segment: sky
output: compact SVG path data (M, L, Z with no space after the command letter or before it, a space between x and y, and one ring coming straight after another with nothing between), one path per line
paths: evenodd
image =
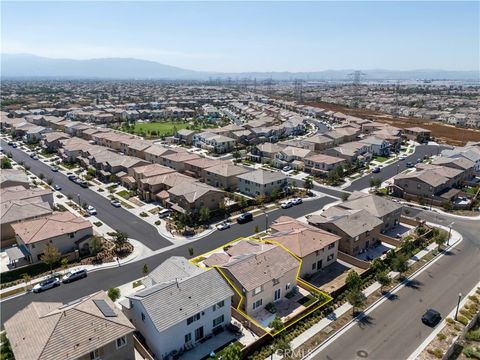
M124 57L145 59L194 70L231 72L252 71L318 71L332 69L379 69L402 70L427 69L460 70L478 70L480 61L480 2L410 1L393 2L389 1L282 2L167 2L63 1L49 2L1 1L1 53L25 53L56 58L86 59L108 57Z

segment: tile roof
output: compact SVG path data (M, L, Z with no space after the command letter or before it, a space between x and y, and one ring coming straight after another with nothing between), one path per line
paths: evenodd
M374 216L378 217L382 217L395 211L400 210L402 206L390 200L383 197L371 194L367 194L359 191L355 191L349 196L348 201L343 202L339 206L351 209L365 209Z
M12 349L17 360L31 360L38 359L44 360L75 359L87 355L92 351L112 342L121 337L133 332L135 328L113 303L104 292L101 291L63 306L61 303L46 303L32 302L4 323ZM104 316L93 300L104 300L116 316L110 317Z
M277 181L282 181L286 179L286 177L283 173L277 172L272 172L261 169L244 174L238 175L238 178L253 182L259 184L268 184Z
M6 224L35 217L51 214L52 210L48 202L44 202L40 197L36 198L32 198L27 200L14 200L8 201L1 203L1 217L0 224Z

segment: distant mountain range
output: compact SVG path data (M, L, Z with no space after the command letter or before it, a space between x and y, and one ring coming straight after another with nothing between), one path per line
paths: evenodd
M129 58L106 58L83 60L47 58L28 54L1 54L1 77L6 78L36 78L91 79L153 79L176 80L205 80L218 78L235 80L247 78L261 80L269 79L276 80L291 80L295 79L310 80L347 80L354 70L329 70L314 72L254 72L232 73L196 71L163 64L152 61ZM364 80L414 80L418 79L427 80L479 80L479 71L416 70L408 71L386 70L374 70L361 70L364 74Z

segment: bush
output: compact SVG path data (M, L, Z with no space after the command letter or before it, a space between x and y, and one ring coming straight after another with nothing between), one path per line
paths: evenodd
M480 329L476 329L478 330L471 330L466 333L465 338L470 341L480 341Z
M440 334L437 334L438 339L441 340L445 340L446 336L446 335L442 333L438 333Z
M426 351L430 354L435 356L436 357L441 359L443 356L443 351L441 349L437 348L433 349L429 349Z
M22 278L22 274L26 273L33 278L50 270L49 266L42 262L40 262L35 264L16 269L8 271L9 272L4 272L0 278L0 283L3 284L23 279Z
M116 288L110 288L107 293L108 297L113 301L115 301L119 299L120 297L120 289Z
M162 221L159 220L155 221L155 225L157 225L157 226L161 224L161 222Z
M462 315L458 315L457 317L457 321L466 326L469 322L468 318L466 318L466 317Z
M468 358L478 359L480 360L480 351L479 349L472 346L468 346L464 348L462 352Z
M461 309L459 312L468 319L471 320L473 318L473 314L469 312L469 311L465 309Z

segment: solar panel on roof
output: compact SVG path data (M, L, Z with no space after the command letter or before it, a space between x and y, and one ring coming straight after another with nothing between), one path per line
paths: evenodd
M105 317L115 317L117 316L111 307L107 304L105 300L99 299L95 299L97 300L93 300L93 301Z

